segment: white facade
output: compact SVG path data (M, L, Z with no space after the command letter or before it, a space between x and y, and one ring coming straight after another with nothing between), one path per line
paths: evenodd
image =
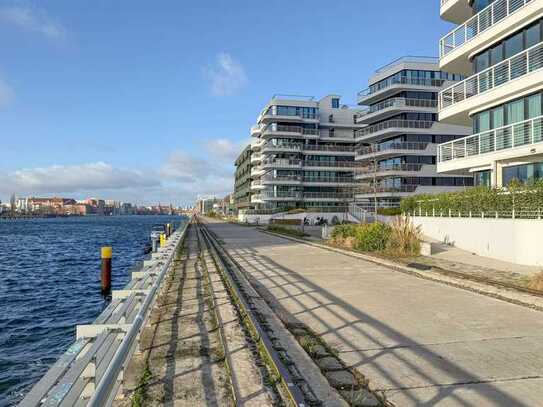
M468 127L437 122L438 92L462 77L441 72L436 58L420 57L403 57L376 71L369 81L369 88L358 93L358 104L367 106L356 121L367 126L356 131L357 148L356 153L357 168L355 177L360 184L356 191L356 199L359 203L373 206L376 198L377 205L382 207L399 206L400 198L421 193L436 193L461 189L471 185L472 179L458 174L449 175L438 174L436 166L437 145L442 142L459 138L471 133Z
M353 198L354 142L354 130L363 126L354 122L355 111L341 104L339 95L330 95L318 100L311 97L289 96L278 95L273 97L266 105L258 117L256 125L251 128L252 143L251 166L251 201L257 209L265 209L276 210L290 208L332 209L346 207Z
M466 0L441 0L441 18L459 25L440 40L440 68L465 75L464 80L441 91L439 99L439 120L450 124L473 125L472 135L462 139L440 145L438 153L438 171L442 173L459 172L473 173L476 184L502 187L515 177L522 181L543 176L543 57L543 0L496 0L482 8Z

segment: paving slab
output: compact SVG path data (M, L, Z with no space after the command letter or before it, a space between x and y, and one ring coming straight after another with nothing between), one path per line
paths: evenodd
M272 294L281 306L311 328L338 351L344 363L354 367L369 379L372 388L384 391L388 398L398 406L537 406L543 398L543 314L538 311L465 290L398 272L384 266L262 233L253 228L214 222L210 226L218 235L234 258Z

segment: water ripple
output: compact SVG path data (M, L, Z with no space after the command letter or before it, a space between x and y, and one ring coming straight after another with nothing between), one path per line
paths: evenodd
M181 219L163 216L127 216L123 217L87 217L83 218L0 221L0 406L14 406L75 339L75 324L91 323L104 307L99 291L100 247L106 245L113 246L113 267L112 280L114 289L122 288L130 278L128 270L137 261L143 259L143 249L153 225L159 223L179 223Z

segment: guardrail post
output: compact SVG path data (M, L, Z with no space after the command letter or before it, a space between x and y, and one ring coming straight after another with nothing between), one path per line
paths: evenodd
M451 209L449 209L449 217L451 217Z
M106 246L101 248L101 291L102 295L106 298L111 298L111 278L112 256L112 247Z

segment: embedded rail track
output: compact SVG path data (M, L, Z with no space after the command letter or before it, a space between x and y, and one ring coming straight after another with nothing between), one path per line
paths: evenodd
M255 343L259 353L259 358L266 366L269 373L274 379L284 404L298 406L317 406L322 404L317 398L313 391L289 356L287 351L264 316L259 310L256 304L257 300L264 301L250 282L239 269L236 263L220 245L216 236L197 218L196 222L201 243L211 255L215 263L232 302L237 309L238 314L251 339ZM239 399L235 394L234 398L237 405ZM233 380L235 380L235 371L228 369L234 375ZM226 362L231 366L231 360Z

